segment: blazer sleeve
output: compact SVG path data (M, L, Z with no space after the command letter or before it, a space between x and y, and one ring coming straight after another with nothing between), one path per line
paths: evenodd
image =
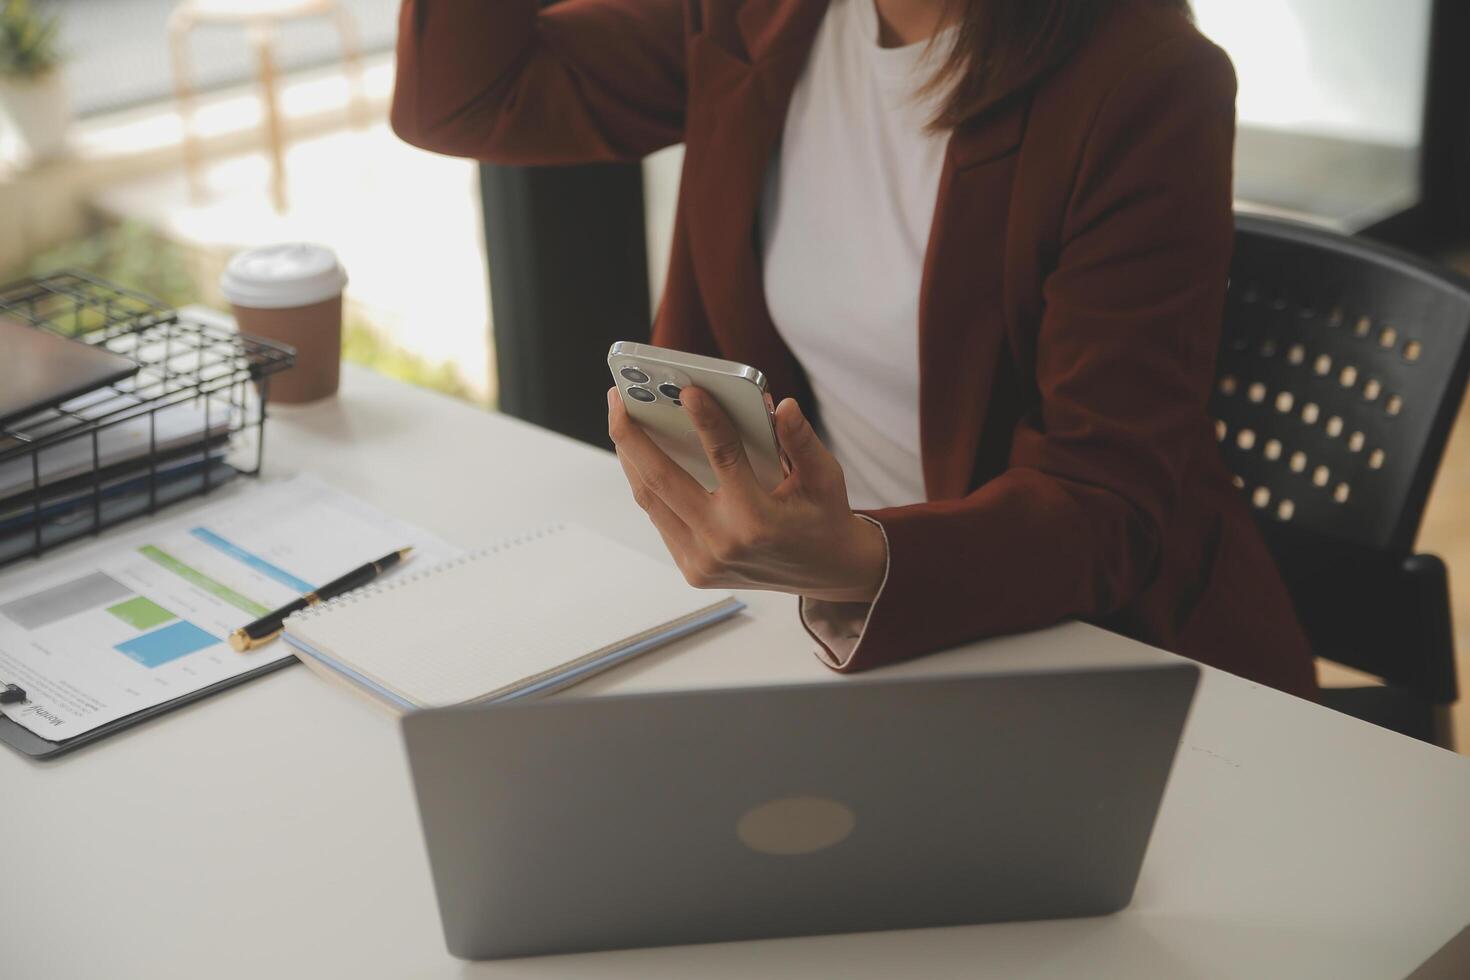
M1041 404L1015 430L1007 470L964 498L870 512L889 541L889 568L877 600L865 607L801 601L802 618L828 664L838 670L864 669L991 635L1037 628L1071 617L1103 616L1136 598L1151 581L1192 454L1208 439L1206 413L1233 237L1232 190L1235 75L1222 51L1194 35L1167 42L1134 65L1104 98L1084 142L1054 268L1043 282L1044 308L1037 337L1035 378Z
M632 160L682 140L685 107L684 18L681 0L564 0L543 10L537 0L404 0L400 10L396 81L390 114L392 129L407 142L436 152L510 164L559 164Z

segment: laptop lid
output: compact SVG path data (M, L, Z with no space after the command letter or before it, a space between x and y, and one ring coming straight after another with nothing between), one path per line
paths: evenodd
M452 954L472 959L799 935L1102 914L1122 908L1130 899L1200 671L1193 663L1173 660L1151 665L1066 671L893 679L852 679L809 685L633 695L440 709L408 715L403 727L447 943Z

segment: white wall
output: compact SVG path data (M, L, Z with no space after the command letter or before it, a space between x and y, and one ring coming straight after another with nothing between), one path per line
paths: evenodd
M1193 0L1200 28L1232 55L1240 79L1239 112L1243 124L1408 146L1419 145L1425 86L1431 0Z

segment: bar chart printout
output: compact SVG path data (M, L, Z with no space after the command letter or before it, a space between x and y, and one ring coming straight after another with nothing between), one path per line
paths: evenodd
M428 564L450 557L454 550L432 536L314 480L300 477L282 483L242 487L229 498L116 540L108 539L73 557L0 575L0 676L26 689L27 702L0 706L0 712L44 738L59 742L121 717L289 657L289 650L277 643L240 655L226 645L228 633L356 566L408 545L415 546L415 564Z

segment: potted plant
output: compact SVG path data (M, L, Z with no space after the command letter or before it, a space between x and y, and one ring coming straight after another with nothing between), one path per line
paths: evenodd
M61 59L57 43L58 19L37 14L29 0L0 0L0 158L21 166L32 164L56 155L63 148L70 114L69 105L59 67Z

